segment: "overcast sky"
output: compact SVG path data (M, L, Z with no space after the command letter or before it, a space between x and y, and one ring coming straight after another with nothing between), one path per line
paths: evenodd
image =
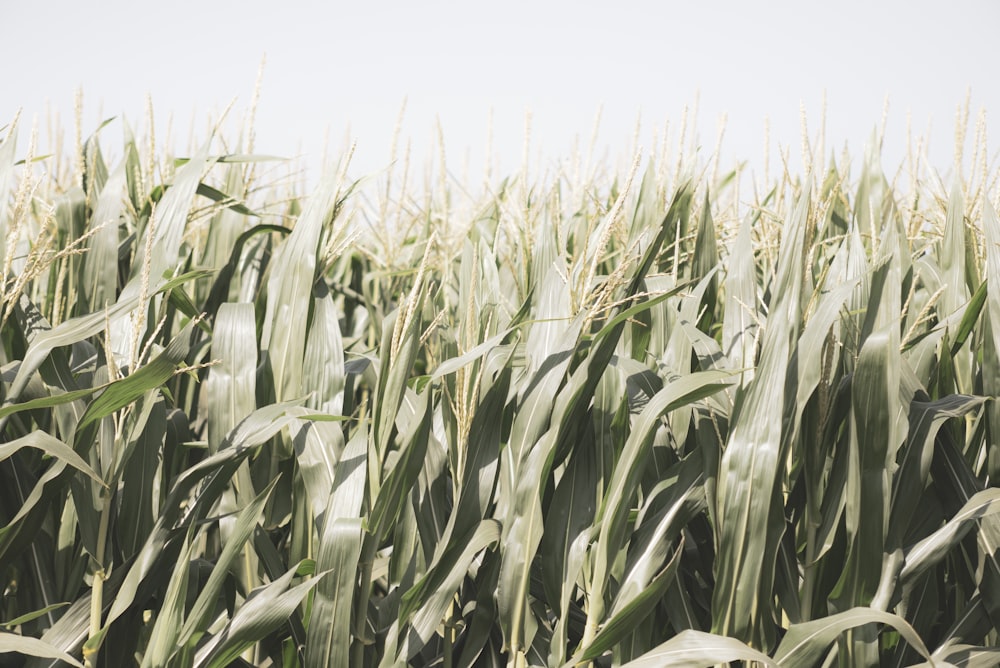
M450 167L457 173L468 150L479 178L491 108L495 150L503 170L514 169L521 160L525 109L532 110L532 149L554 159L569 155L576 135L587 144L597 109L604 105L598 146L616 156L628 153L638 114L642 119L640 143L650 147L654 127L677 129L684 109L699 100L698 136L706 154L714 148L719 117L729 114L723 156L758 163L764 158L764 120L769 117L773 142L792 146L793 166L799 167L800 105L804 105L811 132L818 130L826 91L828 147L848 145L858 154L881 117L886 94L890 102L884 155L887 168L903 157L907 112L919 134L930 126L930 156L939 167L947 169L952 151L955 110L971 86L973 119L981 106L1000 114L1000 45L1000 3L995 0L916 0L611 2L523 0L445 2L257 0L39 2L0 0L4 27L0 50L5 68L0 94L0 127L22 109L21 147L34 117L44 124L47 103L70 124L75 89L83 87L85 129L94 129L100 117L122 116L141 126L147 92L152 98L158 126L172 116L173 135L185 149L193 119L200 138L210 118L235 99L237 116L250 104L261 58L267 57L256 127L258 152L289 156L301 152L314 173L327 135L335 151L348 131L357 144L353 173L359 174L385 166L400 104L407 100L402 136L411 139L417 158L430 154L437 117L443 129Z

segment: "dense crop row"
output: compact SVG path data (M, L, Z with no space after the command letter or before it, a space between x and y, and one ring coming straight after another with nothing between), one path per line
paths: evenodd
M345 163L303 199L258 177L269 162L209 143L186 158L159 160L129 133L112 159L92 136L72 160L49 158L41 165L16 146L14 127L0 146L0 248L3 252L0 439L0 649L35 666L85 662L92 666L353 665L705 665L741 660L766 665L995 665L1000 645L1000 404L1000 227L982 145L969 176L948 185L919 164L890 183L874 151L746 191L746 178L708 170L687 155L655 155L625 171L564 169L535 179L520 174L475 194L429 174L423 193L390 171L364 183L349 183Z

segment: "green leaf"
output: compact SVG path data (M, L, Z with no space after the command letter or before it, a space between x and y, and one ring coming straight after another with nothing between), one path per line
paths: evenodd
M0 631L0 654L8 652L24 655L55 659L59 660L79 668L83 668L83 664L64 652L43 641L38 639Z
M734 373L727 371L705 371L677 378L652 397L638 418L629 435L610 480L595 522L600 534L592 551L593 569L591 605L597 605L610 581L610 569L618 554L625 548L628 517L639 482L645 472L654 437L662 416L678 408L712 395L728 386L724 381L732 377Z
M227 539L207 581L203 585L177 636L176 641L179 646L188 645L193 648L208 629L216 606L216 600L234 562L241 553L244 547L260 521L263 509L278 481L276 477L252 502L241 510L237 518L232 532Z
M188 530L178 559L171 572L162 601L158 608L156 619L152 627L142 660L142 668L162 668L166 666L175 652L185 650L184 645L178 646L179 633L184 620L186 604L192 568L191 563L195 545L193 541L194 527L190 526ZM107 633L105 629L99 636L90 638L85 646L85 651L94 646L99 647Z
M252 454L254 448L266 442L295 419L285 414L291 403L271 405L257 410L240 423L229 435L218 452L189 467L175 480L169 493L162 504L157 521L131 566L105 620L105 629L131 607L141 584L150 576L173 530L179 522L190 523L206 516L226 488L241 462ZM190 495L200 484L200 490L192 503Z
M628 600L622 604L616 603L608 619L597 633L594 639L576 660L581 661L588 661L596 658L619 643L630 634L634 632L639 623L648 616L663 597L667 588L672 584L683 550L683 540L675 550L673 555L660 572L647 582L642 590L629 597L621 597Z
M316 567L330 573L319 582L313 603L310 621L307 631L305 657L305 668L322 668L344 665L351 649L352 609L362 546L361 519L348 517L334 518L329 511L326 524L320 544Z
M846 520L847 533L851 542L844 571L834 593L844 608L871 604L881 576L891 494L887 468L894 458L898 435L894 427L895 416L899 410L899 366L898 347L893 348L890 336L883 331L868 337L862 347L853 380L851 392L852 408L851 474L848 478Z
M932 661L915 665L909 668L933 668L937 666L955 666L963 668L994 668L1000 659L1000 648L994 647L979 647L966 644L954 643L949 641L932 654Z
M45 615L54 610L60 609L71 604L68 602L61 602L47 606L44 608L23 614L1 624L9 630L33 620L37 619Z
M51 457L64 462L88 476L97 482L103 484L102 479L75 451L61 441L42 431L35 431L28 435L0 445L0 461L9 457L22 448L29 447L39 449Z
M904 547L904 539L911 524L918 520L913 513L925 492L929 479L936 437L941 427L947 419L965 415L986 403L986 398L963 395L949 395L938 400L929 402L914 400L910 406L910 428L899 472L894 477L892 505L887 548L891 550Z
M925 658L929 658L930 654L922 640L905 620L897 615L870 608L859 607L812 621L791 625L777 649L773 660L780 666L796 667L817 665L831 644L845 631L868 624L883 624L893 627L899 634L905 640Z
M984 197L983 221L986 262L984 284L988 285L986 309L987 313L986 341L983 347L982 378L984 391L994 397L1000 396L1000 218L988 197ZM992 438L987 447L988 458L987 463L989 475L992 480L1000 479L1000 439ZM995 400L989 404L988 419L992 434L1000 434L1000 401Z
M1000 512L1000 489L990 488L977 493L963 506L961 510L942 527L916 544L906 551L906 560L900 576L904 581L917 575L939 562L973 526L973 522Z
M565 662L568 642L568 626L572 607L571 602L592 537L591 527L596 511L596 498L599 485L599 471L596 461L596 453L592 447L583 447L573 453L564 474L556 486L549 510L545 517L545 526L540 551L541 569L550 602L559 602L555 610L558 620L553 631L552 649L549 658L550 666Z
M622 668L660 668L667 666L682 668L705 668L735 661L753 661L765 668L770 668L778 665L766 655L735 639L694 630L686 630L636 659L622 665Z
M240 214L259 218L260 216L237 199L203 182L198 184L196 193L209 199L217 203L224 203L226 207Z
M307 406L326 413L340 414L343 408L346 377L344 347L340 327L338 309L324 282L320 282L314 291L312 318L306 342L303 375L303 386L311 391Z
M86 253L83 257L83 266L81 270L81 285L89 312L103 311L105 305L114 303L116 297L118 277L118 255L120 219L124 210L123 203L127 185L127 160L123 159L111 174L101 191L90 222L91 226L100 226L88 240Z
M256 235L266 233L290 234L291 230L286 227L276 225L262 224L253 227L241 233L237 238L230 252L228 261L219 271L214 283L202 309L210 318L214 318L221 305L229 300L229 295L232 279L239 266L245 244Z
M208 449L211 454L217 452L225 436L242 420L256 408L256 381L257 355L255 313L253 304L227 304L220 305L214 324L211 357L219 362L210 369L205 389L208 396L208 416L207 425Z
M148 391L160 387L175 374L178 366L188 355L192 327L189 323L170 343L165 350L147 364L128 376L112 383L96 398L91 402L77 426L77 437L87 433L86 428L99 420L132 403ZM81 445L75 439L75 446Z
M268 360L274 381L274 395L278 402L303 395L303 368L307 331L305 325L308 321L317 264L317 255L323 230L334 210L339 184L331 179L325 179L310 199L290 235L278 248L267 285L267 302L260 345L268 352Z
M198 668L223 668L239 657L242 652L286 623L291 615L326 573L322 574L294 587L290 587L291 581L296 575L296 568L292 568L280 578L270 584L254 590L243 604L237 609L232 618L222 631L211 639L199 650L194 665Z
M431 376L431 380L436 380L448 375L452 374L481 358L501 344L504 340L515 328L507 328L500 333L481 343L459 356L447 360L441 363Z
M958 355L960 350L965 344L972 332L982 312L987 299L987 282L983 281L979 286L964 311L955 336L951 351L952 356Z
M367 523L369 531L373 534L378 542L391 531L396 522L423 467L433 419L433 405L431 399L432 391L426 390L418 399L419 404L416 409L420 417L412 421L410 432L403 436L399 456L383 482L368 517Z
M119 297L117 306L145 292L149 294L156 292L166 273L175 269L184 247L183 239L193 199L204 174L213 162L208 156L208 142L206 142L192 159L177 170L172 183L156 206L148 225L152 226L153 236L148 268L151 284L147 292L143 275L146 270L146 243L137 244L137 256L132 265L132 275Z
M425 644L441 623L447 608L465 577L473 560L483 549L501 539L500 524L494 520L484 520L467 540L457 542L452 548L445 550L420 581L404 595L400 612L400 620L412 620L403 628L407 629L405 641L396 660L410 660Z
M365 495L365 485L367 469L367 436L362 428L352 438L336 465L335 477L322 520L322 533L319 542L316 569L331 573L317 588L306 641L306 663L309 667L330 665L329 662L350 656L352 620L352 607L354 600L363 540L361 510Z
M776 562L778 542L785 521L776 514L780 508L778 483L786 453L783 428L786 404L796 391L788 372L793 342L797 340L801 324L801 277L806 229L809 224L810 198L805 191L785 223L766 328L763 334L761 361L745 393L738 398L718 476L716 517L719 522L716 579L712 605L713 631L764 645L773 631L771 604L773 569L770 565Z
M80 399L84 399L107 388L112 383L106 383L98 386L54 394L49 396L41 397L20 403L8 404L0 408L0 421L11 415L21 412L58 406L73 402Z

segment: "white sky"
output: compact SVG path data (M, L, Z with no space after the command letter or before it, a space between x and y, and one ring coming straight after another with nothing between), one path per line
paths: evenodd
M580 2L507 0L451 2L256 0L42 2L0 0L3 22L0 55L5 66L0 93L0 127L22 108L21 152L34 116L43 124L47 102L70 126L75 89L84 89L84 128L95 129L99 118L123 114L136 126L143 125L146 93L151 95L159 127L172 115L173 136L186 148L193 119L202 139L209 119L235 98L237 117L249 105L262 56L267 59L256 126L258 152L289 156L302 151L314 176L326 136L336 151L348 129L358 145L352 173L358 175L386 166L399 105L407 98L403 137L411 138L417 159L432 153L435 117L440 117L451 170L458 172L468 149L476 179L480 178L490 108L494 114L494 148L503 171L513 170L521 161L525 110L532 110L532 151L552 160L569 156L576 135L587 144L597 109L604 104L599 147L627 160L638 113L642 115L640 143L649 149L654 127L677 130L683 110L699 96L698 135L706 155L714 149L720 114L729 113L723 158L763 162L764 118L770 117L772 140L791 146L792 166L799 168L800 102L806 109L811 135L819 129L824 89L827 96L827 145L859 152L881 117L885 95L890 101L884 156L887 169L903 158L907 112L912 114L914 132L923 134L931 122L930 157L943 170L951 161L955 110L971 86L973 123L980 106L1000 112L1000 3L995 0L790 1ZM118 145L119 129L108 129L105 145Z

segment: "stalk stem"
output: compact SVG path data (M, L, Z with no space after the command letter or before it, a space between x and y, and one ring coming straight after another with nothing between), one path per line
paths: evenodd
M444 627L444 657L443 655L444 668L452 668L453 664L453 659L452 655L454 638L455 633L454 626L454 609L455 611L454 598L449 605L447 610Z
M598 631L599 621L604 614L603 591L603 587L599 587L591 592L588 608L586 624L583 637L580 644L580 649L585 650L594 640ZM585 665L594 666L593 662L589 662Z
M97 566L94 575L91 596L90 617L89 640L93 640L101 633L102 627L103 597L103 587L106 576L104 565L108 530L110 515L110 490L102 489L100 497L101 503L101 513L95 559ZM99 652L99 646L91 648L89 652L85 652L85 664L87 668L91 668L96 664Z

